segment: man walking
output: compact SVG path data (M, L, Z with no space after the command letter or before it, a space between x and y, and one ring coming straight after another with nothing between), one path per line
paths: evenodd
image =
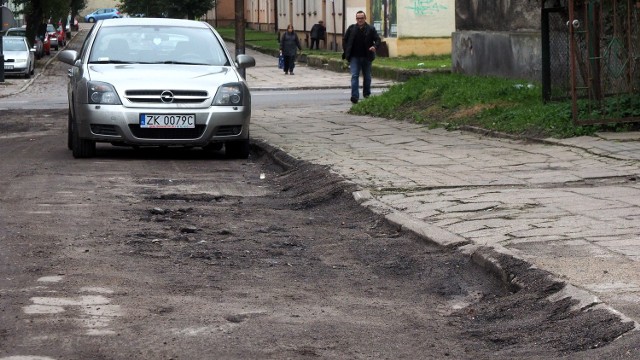
M311 44L310 48L314 50L314 43L316 49L319 50L319 46L320 40L325 40L326 30L326 28L323 23L323 20L319 20L318 23L314 24L311 29L310 33L311 39Z
M375 28L366 22L366 15L363 10L356 13L356 23L349 26L343 37L343 58L349 62L351 75L351 102L355 104L359 99L359 75L362 71L363 79L363 95L366 99L371 93L371 69L372 61L375 59L376 51L380 44L381 40Z

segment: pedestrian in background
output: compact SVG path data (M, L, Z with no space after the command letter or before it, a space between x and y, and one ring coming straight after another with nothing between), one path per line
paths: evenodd
M356 13L356 23L349 26L343 37L343 52L342 57L349 62L351 75L351 102L355 104L359 99L359 75L362 71L363 79L363 97L368 98L371 92L371 67L381 40L375 28L366 22L366 15L363 10Z
M280 51L284 58L284 73L285 75L289 74L294 75L295 60L297 55L297 50L301 50L301 47L299 39L297 35L294 31L293 27L290 23L287 28L287 31L281 36L280 45Z
M314 43L316 49L319 50L319 46L320 40L325 40L326 32L326 28L323 23L323 20L319 20L318 23L314 24L311 29L310 33L311 39L311 44L310 48L314 50Z

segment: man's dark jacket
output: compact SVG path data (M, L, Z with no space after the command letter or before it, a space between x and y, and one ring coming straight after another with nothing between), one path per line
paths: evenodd
M358 31L358 24L351 24L343 36L343 51L342 58L350 62L354 39L356 38L356 31ZM378 50L381 40L375 28L367 23L364 23L364 30L365 44L367 49L373 46ZM375 52L367 51L367 57L369 61L373 61L375 58Z

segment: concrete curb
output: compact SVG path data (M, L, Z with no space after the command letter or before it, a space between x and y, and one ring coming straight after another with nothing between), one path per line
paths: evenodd
M407 215L401 213L374 198L369 191L361 190L353 193L354 199L363 206L376 214L383 215L387 220L405 230L413 233L428 242L447 248L452 248L471 258L473 262L498 279L506 286L514 289L529 288L537 285L516 276L514 271L504 264L517 263L521 267L540 273L545 283L556 283L562 287L547 298L550 302L557 302L569 298L573 304L571 311L589 311L600 309L607 311L625 323L630 321L633 325L632 331L640 331L640 324L611 307L601 302L598 297L585 290L568 283L547 271L541 270L515 253L503 247L497 246L492 247L473 244L468 240L458 235L436 226L431 225Z
M442 247L452 249L468 257L476 264L500 281L508 288L514 290L537 287L541 284L553 284L553 292L546 299L551 302L556 302L569 298L573 305L570 310L584 312L598 310L607 311L623 323L632 322L632 329L627 333L640 330L640 324L611 307L605 304L596 296L585 290L570 284L547 271L538 268L512 251L500 246L486 246L473 244L468 240L458 235L439 227L428 224L423 221L401 213L384 203L374 198L370 191L362 189L352 192L353 198L362 206L375 214L383 216L386 220L404 230L413 233L425 241ZM288 170L306 161L294 158L285 152L261 140L253 140L252 145L256 151L269 157L278 165Z

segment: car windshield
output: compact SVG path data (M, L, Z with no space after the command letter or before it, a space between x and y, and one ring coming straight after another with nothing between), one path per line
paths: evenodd
M53 24L47 24L47 32L56 32L56 30Z
M20 38L11 38L3 37L3 51L28 51L28 49L26 44L24 40Z
M157 64L178 64L197 65L228 66L230 62L224 50L222 45L209 29L178 26L114 26L101 28L97 34L93 44L89 58L89 63L134 63Z
M8 36L26 36L26 30L24 29L8 29L5 35Z

